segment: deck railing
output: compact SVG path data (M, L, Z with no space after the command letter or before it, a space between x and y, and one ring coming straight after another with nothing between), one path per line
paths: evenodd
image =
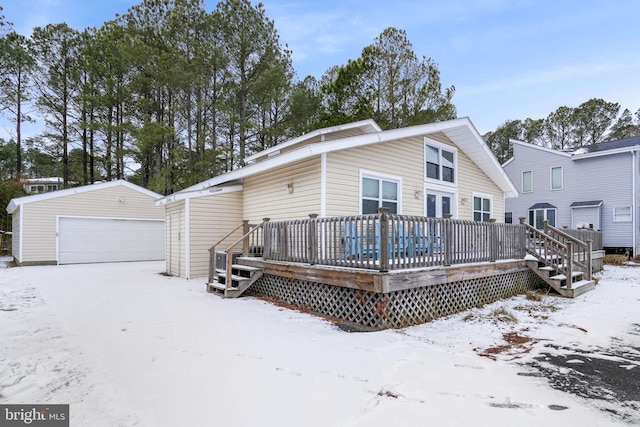
M544 232L548 235L572 249L570 255L572 262L572 264L580 268L588 281L591 277L592 267L591 263L593 261L591 256L593 243L589 237L593 237L592 235L584 234L587 239L582 240L568 233L567 230L561 230L552 226L545 219L544 224ZM581 230L573 230L577 232Z
M232 268L233 256L235 252L241 252L241 256L263 256L264 240L264 224L270 220L266 217L262 223L257 225L249 224L249 220L244 220L237 226L209 249L210 256L209 263L209 271L208 284L217 279L217 271L216 258L218 254L222 252L226 255L224 269L226 273L226 287L229 288L232 283ZM241 237L228 242L233 236L238 234L241 230ZM225 242L227 242L224 246L221 245Z
M378 214L340 217L318 218L315 214L306 219L267 222L264 226L264 251L263 258L267 260L370 269L382 271L510 259L522 259L525 255L525 230L520 225L470 221L389 214L387 209L381 208Z
M591 257L591 241L583 242L556 228L551 226L545 221L543 230L539 230L524 222L525 218L520 218L520 224L526 228L526 249L528 253L560 273L565 275L568 288L571 288L573 273L579 268L586 280L590 280L592 272Z
M596 251L603 250L603 235L602 231L589 229L564 229L563 227L562 231L571 236L582 242L592 241L592 250Z

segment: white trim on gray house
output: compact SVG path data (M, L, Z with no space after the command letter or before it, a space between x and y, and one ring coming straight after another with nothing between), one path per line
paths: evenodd
M514 156L503 164L504 171L515 182L520 194L515 198L506 198L505 203L505 214L511 213L515 223L518 217L527 217L527 223L531 221L529 212L535 205L549 204L556 209L556 226L573 228L584 227L591 227L603 230L603 244L605 248L632 248L634 254L638 254L639 231L637 227L640 201L637 191L639 175L640 136L623 140L606 142L576 149L572 152L559 151L523 142L512 140ZM552 167L562 167L562 188L552 189ZM532 191L527 193L522 192L523 176L524 171L532 171Z

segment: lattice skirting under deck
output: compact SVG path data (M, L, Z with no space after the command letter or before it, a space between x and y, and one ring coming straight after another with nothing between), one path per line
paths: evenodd
M249 290L251 294L274 298L284 303L325 316L331 319L352 323L373 329L400 328L423 323L438 318L490 303L542 287L545 283L531 271L527 270L490 277L467 280L438 285L409 289L383 294L265 274Z

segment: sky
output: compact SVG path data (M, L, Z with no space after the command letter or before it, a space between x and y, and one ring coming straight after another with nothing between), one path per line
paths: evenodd
M329 68L360 56L362 48L370 44L386 28L391 26L405 30L416 54L430 58L438 64L443 87L456 86L453 101L459 117L469 117L481 134L494 130L507 120L544 118L561 106L576 107L593 97L619 103L633 112L640 110L640 85L638 79L640 68L640 33L637 29L637 19L640 14L640 2L633 0L563 0L456 0L452 1L372 0L262 0L267 16L274 21L281 42L292 50L293 65L299 80L310 74L318 78ZM140 0L0 0L4 15L18 33L29 35L35 26L64 22L78 30L102 23L124 13ZM218 2L205 0L205 8L212 11Z

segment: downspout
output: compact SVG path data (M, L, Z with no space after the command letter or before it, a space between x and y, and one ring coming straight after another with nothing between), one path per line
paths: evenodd
M327 193L327 154L322 152L321 157L321 168L320 187L321 185L320 192L320 198L321 196L320 205L320 217L322 218L326 217L326 205L327 199L326 201Z
M185 200L185 236L186 234L185 243L185 258L186 268L185 275L187 279L190 279L190 218L190 199L188 196Z
M636 171L637 161L636 163L637 149L631 149L632 159L632 219L632 224L633 230L632 235L633 255L636 256L637 240L637 236L638 232L637 227L637 195L636 190L637 182Z
M24 218L23 214L25 205L24 204L20 206L19 219L20 223L19 224L19 248L18 252L19 258L18 262L21 263L23 262L24 234L24 230L23 226L24 222ZM12 243L13 241L13 234L12 236ZM12 231L13 233L13 228Z

